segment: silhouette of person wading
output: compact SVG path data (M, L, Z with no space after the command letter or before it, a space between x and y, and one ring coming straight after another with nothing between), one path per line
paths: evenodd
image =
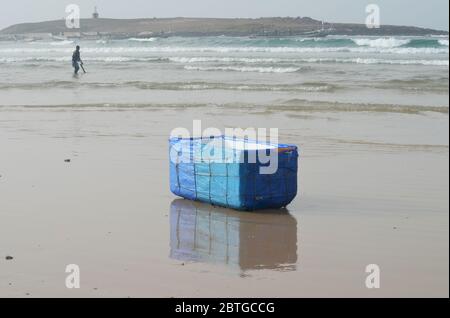
M77 44L76 49L73 53L72 58L72 65L74 68L74 74L77 75L80 68L79 62L82 66L83 64L83 63L81 59L80 52L80 45L79 47Z

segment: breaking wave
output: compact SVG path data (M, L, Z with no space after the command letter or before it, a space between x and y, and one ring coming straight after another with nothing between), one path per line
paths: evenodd
M439 59L441 60L431 59L392 59L370 58L255 58L243 57L241 58L235 57L147 57L111 56L88 56L84 58L86 62L103 62L107 63L124 62L141 62L145 63L158 62L171 62L183 64L216 63L231 63L256 64L273 64L282 65L287 63L291 64L300 63L335 63L358 64L369 64L408 65L449 66L449 60ZM70 56L57 56L53 57L0 57L0 63L40 62L70 62ZM295 72L294 67L289 70Z
M128 41L141 42L153 42L157 40L157 38L129 38Z
M0 90L17 89L24 89L28 90L35 89L44 89L63 88L72 89L82 87L92 89L100 89L133 88L147 90L216 90L249 91L274 91L297 92L331 92L340 88L336 85L325 83L318 83L308 82L297 84L284 85L280 84L259 84L229 83L203 82L156 82L134 81L108 83L92 82L54 81L46 81L48 82L30 83L0 83Z
M268 108L273 110L296 111L330 112L370 112L393 113L416 114L426 112L433 112L445 114L449 113L449 106L432 106L410 105L384 104L356 103L335 102L319 101L311 101L300 99L293 99L283 103L283 104L274 106Z
M374 48L391 48L400 47L406 45L411 42L411 41L407 39L385 38L371 39L362 38L360 39L353 39L353 40L357 45L362 46L366 46Z
M55 46L61 46L70 45L74 43L74 41L68 40L65 40L61 41L57 41L49 43L50 45Z
M244 67L232 66L208 66L204 67L200 66L186 66L184 67L186 70L203 71L224 71L247 72L270 73L291 73L298 72L303 69L299 67L248 67L242 66Z
M37 109L41 108L50 109L60 109L71 108L89 110L99 110L103 109L107 110L118 109L124 110L129 109L157 109L180 108L184 109L204 107L210 109L211 107L233 109L238 109L248 113L254 111L259 113L263 110L265 114L273 112L308 112L312 113L321 112L337 112L335 113L345 112L391 113L410 114L417 114L429 112L434 113L449 114L449 106L431 106L409 105L379 104L365 104L319 101L311 101L299 99L293 99L279 104L255 106L254 104L238 103L214 104L194 103L196 104L182 103L178 104L174 103L161 104L157 103L97 103L77 104L43 105L16 105L12 106L6 105L0 105L0 108L13 108L17 110L21 108L32 109Z
M211 63L215 62L220 63L246 63L250 64L267 63L337 63L372 64L387 64L410 65L425 65L446 66L450 65L448 60L429 60L423 59L419 60L395 59L365 58L292 58L288 59L278 58L247 58L225 57L171 57L167 59L173 62L186 64L195 63Z
M396 54L448 54L449 50L448 46L431 47L371 47L367 46L343 47L259 47L255 46L245 47L232 47L220 46L198 47L168 46L134 46L129 47L83 47L82 52L92 54L115 54L160 53L347 53L373 54L377 53ZM41 53L43 54L56 53L70 54L74 48L61 48L57 47L49 48L34 48L0 48L0 54L30 54Z

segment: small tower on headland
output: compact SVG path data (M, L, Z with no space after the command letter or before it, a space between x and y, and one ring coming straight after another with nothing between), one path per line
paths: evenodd
M96 6L94 9L93 15L92 13L92 17L93 19L97 19L99 18L99 14Z

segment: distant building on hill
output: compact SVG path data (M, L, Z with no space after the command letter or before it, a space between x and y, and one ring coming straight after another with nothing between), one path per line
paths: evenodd
M92 17L93 19L97 19L99 18L99 14L96 6L94 9L94 14L93 12Z

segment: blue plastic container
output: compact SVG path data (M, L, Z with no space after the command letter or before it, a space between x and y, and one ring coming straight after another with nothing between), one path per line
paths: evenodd
M194 200L239 210L277 209L287 206L295 197L297 193L298 150L295 145L281 144L271 144L221 136L212 138L171 138L169 151L170 159L170 187L173 194L187 199Z

